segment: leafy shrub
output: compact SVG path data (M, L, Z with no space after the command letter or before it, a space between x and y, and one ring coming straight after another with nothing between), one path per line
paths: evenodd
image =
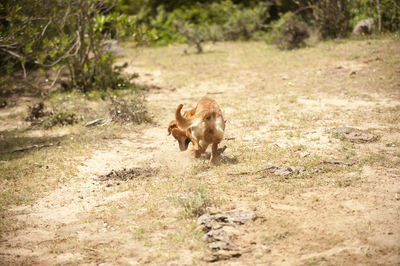
M236 40L240 39L247 40L251 39L256 31L260 30L263 24L269 16L267 6L263 4L259 4L257 7L251 8L241 9L239 6L232 14L228 15L228 20L223 26L225 34L227 40Z
M361 0L357 1L349 1L348 5L350 12L350 18L349 25L352 30L358 22L364 19L373 18L377 23L378 19L378 15L376 3L376 0ZM382 20L382 29L387 30L395 31L400 29L400 4L398 4L398 1L380 1L380 5Z
M52 114L51 112L46 112L44 109L44 103L42 102L40 102L32 106L28 106L28 116L24 119L27 121L35 122L46 116L48 116Z
M321 35L324 39L345 37L348 32L349 26L349 18L348 0L328 0L324 1L314 0L298 0L296 2L298 6L298 10L296 11L302 18L302 20L310 22L314 27L318 29Z
M146 110L144 102L144 95L138 95L129 101L123 99L118 99L111 96L111 104L109 109L109 113L112 120L117 122L124 123L134 123L138 124L152 121Z
M65 83L68 89L78 89L84 92L94 89L103 90L114 88L123 81L123 77L118 70L112 67L114 57L101 49L103 39L121 35L125 36L134 35L138 28L134 17L112 13L104 16L101 11L108 8L105 0L98 0L51 1L43 0L11 0L6 4L0 4L0 35L0 72L11 73L17 70L17 66L20 65L25 77L32 66L44 69L54 69L58 78L61 72L67 72L70 78Z
M211 35L210 28L208 25L204 24L199 25L183 21L180 21L175 23L177 29L179 34L180 34L186 38L186 41L190 46L193 45L196 47L198 53L204 52L203 51L202 43L203 45L203 43L211 40Z
M347 0L331 0L329 1L316 1L317 8L314 9L314 15L322 36L324 38L332 38L345 37L348 31L349 27L349 12L347 8Z
M202 188L199 188L194 191L183 196L178 197L176 200L177 204L182 207L183 211L183 217L186 218L191 218L198 217L205 213L207 207L211 206L211 200L206 190Z
M130 81L122 73L122 69L126 67L127 63L121 66L113 66L114 58L113 54L106 52L102 52L98 57L88 61L87 63L83 65L83 69L89 69L92 71L83 73L79 71L79 68L71 72L71 78L70 82L64 85L64 89L69 90L73 89L77 89L82 91L87 92L91 90L99 90L118 89L125 86Z
M40 102L36 104L28 107L28 114L25 120L31 122L31 125L36 125L34 126L40 125L44 127L45 129L49 129L55 126L60 126L72 125L78 123L82 118L82 117L70 111L66 110L59 109L55 111L46 111L45 106L43 102Z
M232 1L227 0L219 2L202 3L198 2L180 6L169 12L161 5L156 8L155 15L151 15L151 9L144 7L137 15L137 22L147 25L144 39L149 40L150 44L163 45L175 42L186 42L191 45L195 45L200 42L211 41L236 40L241 39L247 40L252 38L254 33L260 30L263 24L269 17L267 5L263 3L252 7L245 7L239 4L234 4ZM200 37L194 37L197 33Z
M300 21L294 22L296 21L290 21L286 23L282 26L280 38L279 36L275 41L275 42L279 49L289 50L301 47L304 43L305 39L307 39L310 35L310 30L308 26L305 22Z
M77 124L81 119L82 121L82 117L70 111L60 109L60 110L55 111L54 114L51 115L45 119L42 123L43 127L47 129L49 129L55 126L59 126L59 125L63 126Z
M275 43L275 40L279 38L284 27L287 23L302 21L300 17L291 12L288 12L284 14L279 19L270 23L270 29L268 33L267 33L265 37L265 41L268 43Z

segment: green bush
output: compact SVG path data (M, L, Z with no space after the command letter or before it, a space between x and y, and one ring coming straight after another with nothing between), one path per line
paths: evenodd
M354 27L360 20L368 18L373 18L376 23L378 22L378 13L377 11L376 0L359 0L357 1L350 1L348 2L350 13L350 20L349 24L351 29L355 28ZM397 1L384 1L380 0L380 4L382 20L382 30L386 30L395 31L400 30L400 4L397 4L397 7L393 4Z
M139 124L153 121L151 117L147 112L144 101L145 101L144 95L139 94L129 100L129 101L122 98L111 97L111 103L109 107L109 114L113 121L123 123L132 123Z
M207 207L212 206L212 201L208 194L207 190L203 188L198 188L194 191L188 193L177 198L176 199L177 204L182 207L182 214L183 218L190 219L198 217L202 215L206 212Z
M176 42L186 42L191 45L198 43L201 38L202 42L209 41L238 40L238 39L247 40L252 38L255 33L259 33L263 25L269 19L268 8L266 4L262 3L255 6L247 7L226 0L219 2L201 3L197 2L190 5L183 5L167 12L163 5L157 7L155 11L155 15L151 15L152 9L144 6L136 15L136 21L147 26L144 38L151 44L158 45L164 45ZM196 33L202 36L195 37ZM193 39L200 39L195 41Z
M275 40L280 37L280 35L285 25L290 22L296 22L301 21L301 18L297 15L292 12L288 12L284 14L279 19L270 23L270 28L269 32L265 35L265 41L270 44L274 43Z
M198 53L204 52L203 51L202 43L203 45L203 43L211 40L211 34L210 30L211 28L206 24L195 24L184 21L177 21L175 22L175 26L177 29L179 34L185 37L187 42L190 46L193 45L196 47Z
M23 70L25 77L31 68L54 69L57 78L63 72L69 73L69 79L63 83L67 89L78 89L84 92L94 89L105 90L112 88L117 88L119 84L126 82L118 69L112 67L114 57L102 49L103 40L114 36L129 36L142 37L134 33L142 31L138 25L135 17L113 13L106 15L102 14L102 8L107 8L105 1L95 0L54 1L40 0L10 0L7 4L0 4L0 28L0 72L9 74L19 70L18 66Z
M254 33L260 30L263 24L269 17L267 6L263 4L260 4L253 8L240 9L240 7L236 8L233 13L228 16L228 20L223 26L225 35L227 40L240 40L238 39L247 40L253 38Z
M310 35L310 30L308 26L305 22L299 21L289 21L282 26L281 32L279 37L275 39L275 43L279 49L286 50L290 50L298 48L305 45L305 41Z
M72 125L78 123L81 119L82 121L82 117L72 112L65 110L57 110L53 114L49 116L44 120L43 120L42 124L44 128L49 129L55 126L61 126Z

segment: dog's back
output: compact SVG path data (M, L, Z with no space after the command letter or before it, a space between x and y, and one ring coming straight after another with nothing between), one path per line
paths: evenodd
M223 118L222 113L219 106L216 101L212 99L207 97L203 97L198 103L195 109L194 115L189 119L180 115L180 111L183 105L179 105L176 112L176 119L178 127L184 130L190 128L193 136L197 139L204 145L208 145L212 143L218 143L222 141L224 133L225 127L225 122Z
M213 121L216 122L216 117L222 117L222 113L219 106L216 101L212 99L207 97L202 97L194 109L190 111L192 116L189 118L181 115L181 110L183 106L181 103L176 109L175 116L178 127L184 130L190 127L198 125L202 121L208 121L208 124ZM222 122L224 122L223 120L222 118Z
M175 115L176 122L179 129L186 132L187 138L188 136L194 145L195 158L199 158L200 154L205 152L208 146L212 143L212 150L210 160L214 164L216 160L216 153L218 144L222 141L225 128L225 121L222 115L222 111L216 101L210 98L203 97L191 112L192 116L190 117L186 117L181 115L182 104L179 105L176 110Z

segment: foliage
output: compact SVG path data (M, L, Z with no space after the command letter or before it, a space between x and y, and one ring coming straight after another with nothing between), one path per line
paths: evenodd
M42 125L45 129L49 129L55 126L59 125L64 126L68 125L72 125L82 120L82 117L74 113L74 112L62 109L58 109L55 111L46 111L45 108L44 102L40 102L36 104L28 107L28 114L25 120L30 121L32 125Z
M305 39L306 39L311 36L310 35L310 30L308 26L305 22L300 21L294 22L296 21L290 21L286 23L285 23L282 28L280 37L275 40L276 45L277 44L278 48L286 50L290 50L301 47L304 43Z
M376 0L360 0L356 1L349 1L348 4L350 12L350 27L353 28L360 20L368 18L372 18L376 21L378 21L378 14L376 4ZM396 0L380 0L380 4L382 19L382 29L385 30L395 31L400 29L400 3Z
M349 12L347 8L347 0L330 0L328 1L317 1L316 4L317 7L314 10L314 14L317 26L319 27L321 34L323 38L332 38L345 37L348 31L349 19Z
M211 200L206 189L199 187L201 188L198 188L194 191L188 193L188 194L181 196L176 199L177 204L181 206L183 210L183 217L186 218L193 218L198 217L205 213L207 207L211 206L212 201Z
M247 7L236 4L229 0L216 2L212 1L206 3L194 2L190 5L186 4L177 7L172 10L168 11L165 5L161 5L154 9L147 7L141 8L136 15L136 21L142 25L149 25L146 29L144 39L153 44L159 45L163 45L175 42L185 42L196 45L203 42L208 41L236 40L241 39L247 40L252 38L254 33L261 29L262 26L268 18L268 6L263 3ZM202 36L195 37L197 33Z
M43 127L47 129L49 129L55 126L59 125L63 126L77 124L81 119L82 121L82 117L72 112L65 110L63 110L59 109L61 110L56 110L53 114L47 117L46 118L42 123Z
M320 31L323 38L331 38L344 37L361 19L372 18L377 22L379 18L378 5L378 2L380 11L383 30L395 31L400 29L400 4L398 4L396 0L359 0L355 1L345 0L330 0L324 1L310 0L300 0L296 1L298 7L297 11L302 11L300 13L304 20L312 22Z
M282 15L281 15L280 19L274 21L270 23L270 29L267 35L266 35L265 39L267 43L271 43L275 42L275 40L279 38L284 27L287 23L301 21L301 18L292 12L289 11Z
M328 0L324 1L312 0L297 0L298 8L297 12L302 11L300 14L305 21L310 21L320 30L321 36L325 39L343 37L345 37L349 29L349 17L348 0Z
M260 30L262 26L269 16L267 11L269 10L266 5L261 3L253 8L249 8L241 9L240 7L235 10L228 18L229 18L223 27L225 33L226 39L231 40L236 40L238 39L247 40L251 39L256 31Z
M129 101L121 98L119 99L111 97L111 104L109 110L109 114L113 121L124 123L134 123L138 124L151 121L151 117L148 114L144 102L144 96L137 95Z
M40 102L32 106L28 106L28 116L24 119L27 121L35 122L39 120L44 117L53 114L50 112L46 112L44 107L45 107L43 102Z
M186 42L190 45L194 45L196 48L198 53L204 52L203 51L203 49L202 44L207 41L211 40L210 27L206 24L200 24L200 25L187 22L183 21L180 21L175 23L178 33L186 38Z
M118 88L118 84L122 83L124 79L119 70L112 67L114 57L102 48L103 39L111 37L134 35L139 27L135 26L136 20L132 17L123 14L111 13L107 15L102 14L108 7L104 0L93 0L50 1L42 0L12 0L5 4L0 4L0 14L4 14L0 19L0 32L2 36L0 40L0 72L5 73L13 73L19 64L23 70L25 76L30 68L37 67L56 70L56 79L63 72L67 72L70 78L65 87L69 89L78 89L85 92L94 89L102 90Z

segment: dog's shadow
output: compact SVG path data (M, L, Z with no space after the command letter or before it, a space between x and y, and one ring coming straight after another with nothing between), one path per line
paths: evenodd
M238 160L236 156L231 157L226 155L223 155L224 151L228 148L227 147L225 144L223 147L217 149L218 163L219 164L237 164L238 162ZM204 158L205 156L205 159L209 160L211 156L211 153L207 152L206 151Z

